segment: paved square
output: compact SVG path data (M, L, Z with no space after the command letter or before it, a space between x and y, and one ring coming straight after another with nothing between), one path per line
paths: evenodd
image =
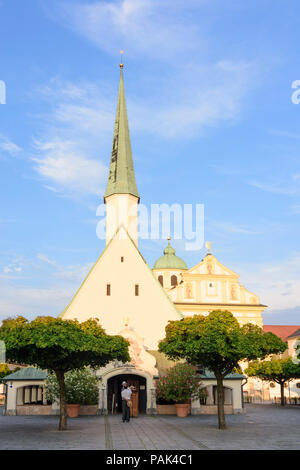
M224 431L217 430L217 416L192 416L182 419L175 416L142 416L132 419L130 423L122 423L120 416L108 416L82 417L68 421L69 430L61 433L57 430L58 418L41 416L33 417L9 417L3 416L0 407L0 449L76 449L141 450L145 449L154 450L192 450L239 449L243 450L268 449L300 449L300 407L288 407L283 409L270 405L246 405L246 415L227 416L228 429Z

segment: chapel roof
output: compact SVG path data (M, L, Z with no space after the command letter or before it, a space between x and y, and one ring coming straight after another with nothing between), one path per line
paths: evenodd
M299 325L265 325L263 326L263 330L266 334L266 332L270 332L276 335L281 338L284 342L287 342L288 337L295 333L300 327Z
M289 334L288 339L296 337L300 337L300 327L290 335Z
M8 375L1 379L3 381L12 381L37 380L44 380L46 379L48 375L47 371L32 367L26 367L12 373Z
M167 247L164 250L164 255L159 258L155 263L153 267L153 269L176 269L187 270L188 268L184 260L177 256L176 257L176 253L175 249L171 246L169 239Z

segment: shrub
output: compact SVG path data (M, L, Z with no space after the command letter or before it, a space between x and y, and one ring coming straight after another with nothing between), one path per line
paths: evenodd
M167 371L166 374L156 381L156 397L159 404L168 403L168 404L175 403L185 403L190 399L201 398L200 389L201 381L199 376L196 372L196 368L193 366L186 363L179 363Z
M209 395L206 387L202 388L201 388L199 392L199 397L201 405L202 404L206 404L206 402L208 395Z
M9 369L9 368L7 364L1 363L0 364L0 383L2 378L8 375L13 372Z
M65 373L66 393L66 404L94 405L98 403L99 390L97 377L87 368L76 370ZM59 400L60 393L59 392L59 386L55 375L53 374L48 376L46 383L46 392L47 400L51 403Z

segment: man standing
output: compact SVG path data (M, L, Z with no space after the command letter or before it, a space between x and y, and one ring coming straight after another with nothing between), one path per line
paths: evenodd
M127 421L128 423L130 420L130 407L128 406L128 402L131 398L132 391L131 390L128 386L128 384L125 380L122 384L123 388L121 392L122 402L122 418L123 422Z

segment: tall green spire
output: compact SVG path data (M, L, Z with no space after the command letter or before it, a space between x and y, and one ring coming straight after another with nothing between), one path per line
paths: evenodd
M130 194L139 198L139 196L136 184L132 156L129 130L126 106L124 85L123 76L123 64L119 64L121 69L119 91L113 140L108 182L104 198L114 194Z

